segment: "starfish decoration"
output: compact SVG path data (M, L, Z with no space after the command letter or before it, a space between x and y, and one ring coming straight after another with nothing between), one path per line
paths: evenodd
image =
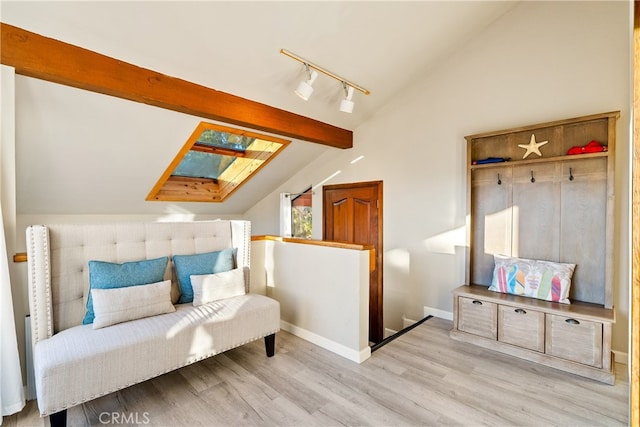
M519 144L518 147L523 148L527 150L524 155L523 159L525 158L532 153L534 153L538 155L538 156L542 156L541 152L540 151L540 147L548 143L549 141L536 142L535 138L535 134L532 134L531 137L529 144L525 145L526 144Z

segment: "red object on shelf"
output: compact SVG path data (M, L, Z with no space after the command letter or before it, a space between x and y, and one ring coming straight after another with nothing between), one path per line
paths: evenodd
M607 151L607 146L600 143L594 140L593 140L584 146L575 146L570 148L567 153L569 155L580 154L591 153L602 152Z

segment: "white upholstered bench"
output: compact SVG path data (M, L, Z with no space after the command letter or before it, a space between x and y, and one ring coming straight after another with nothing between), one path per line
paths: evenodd
M177 223L145 223L31 226L27 230L27 241L30 314L37 401L41 416L51 415L52 424L66 424L66 409L263 337L268 357L275 353L275 336L280 324L280 310L278 302L263 295L250 293L249 285L250 261L250 222L221 220ZM175 304L175 311L129 321L94 330L91 324L82 324L89 291L89 260L97 260L117 263L170 257L163 279L172 281L174 295L178 286L171 258L175 255L201 254L233 247L235 267L243 270L246 293L196 306L191 303Z

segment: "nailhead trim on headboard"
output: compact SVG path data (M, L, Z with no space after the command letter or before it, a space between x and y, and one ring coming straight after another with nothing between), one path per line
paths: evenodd
M29 277L29 289L30 313L32 325L32 343L34 344L40 340L53 336L53 320L51 302L51 276L50 271L48 231L43 225L35 225L27 228L27 237L29 245L28 269L31 273ZM44 322L40 317L44 316Z

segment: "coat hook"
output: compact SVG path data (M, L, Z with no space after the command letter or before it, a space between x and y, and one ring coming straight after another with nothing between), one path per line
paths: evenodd
M501 178L499 172L497 175L497 184L500 185L502 184Z
M535 181L534 174L533 170L531 170L531 183L534 183Z
M569 171L570 172L569 176L569 180L572 181L574 180L574 177L572 172L572 168L570 168Z

